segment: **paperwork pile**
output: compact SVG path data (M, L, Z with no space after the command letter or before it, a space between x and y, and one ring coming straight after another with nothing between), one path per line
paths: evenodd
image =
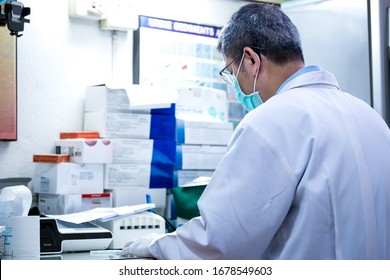
M100 207L85 211L70 214L58 215L46 215L48 217L60 220L71 223L79 224L92 221L104 222L116 219L121 218L141 212L149 210L155 208L155 203L146 203L144 204L134 205L109 208L104 207Z

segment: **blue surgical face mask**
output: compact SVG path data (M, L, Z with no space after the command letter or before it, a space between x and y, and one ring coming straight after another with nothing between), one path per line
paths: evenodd
M263 102L258 91L255 90L255 88L258 72L256 74L254 82L254 88L253 93L249 94L248 95L243 92L240 86L237 78L243 61L244 55L243 56L239 65L236 76L232 75L233 83L235 90L237 99L247 111L250 111L263 104Z

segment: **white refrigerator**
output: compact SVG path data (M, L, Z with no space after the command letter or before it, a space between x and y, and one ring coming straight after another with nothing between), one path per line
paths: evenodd
M341 89L361 99L371 105L386 121L390 126L390 101L389 42L389 14L390 0L327 0L297 1L284 1L280 7L291 19L300 31L306 65L315 64L333 73L338 81Z

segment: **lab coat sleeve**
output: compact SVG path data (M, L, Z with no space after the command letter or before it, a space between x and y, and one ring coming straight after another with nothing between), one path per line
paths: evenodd
M259 259L263 257L272 239L285 217L292 203L297 179L287 161L273 144L271 140L260 131L248 126L241 126L236 131L229 145L227 152L221 161L198 203L201 216L191 220L172 234L166 235L154 242L149 249L154 256L159 259Z

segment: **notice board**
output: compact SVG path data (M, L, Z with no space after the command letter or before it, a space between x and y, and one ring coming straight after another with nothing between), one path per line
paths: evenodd
M17 86L16 51L16 37L10 35L7 28L0 28L0 104L0 140L11 141L17 139Z
M139 28L134 32L133 83L138 84L154 86L179 87L194 87L198 86L214 88L226 91L228 102L229 120L236 124L242 119L246 112L239 102L236 100L234 89L230 87L224 82L219 74L220 71L225 65L222 55L217 50L218 36L222 29L221 27L154 17L139 15Z
M223 68L224 64L223 58L216 49L218 36L222 28L219 27L152 17L139 15L139 29L135 32L134 39L134 72L133 80L135 84L153 85L174 87L181 86L202 86L226 90L226 85L219 75L219 71Z

